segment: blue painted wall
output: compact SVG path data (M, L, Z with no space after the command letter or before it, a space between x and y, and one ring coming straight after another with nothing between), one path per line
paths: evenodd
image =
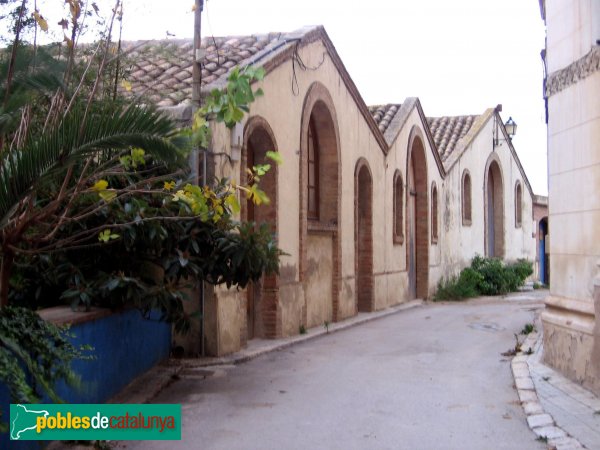
M80 390L73 390L64 385L57 387L58 394L68 403L102 403L111 398L135 378L169 356L171 343L171 324L158 321L158 313L146 320L136 309L72 326L71 331L75 336L72 342L76 345L88 344L94 347L93 355L95 359L83 361L75 361L72 367L81 377L83 383ZM10 441L7 434L1 434L0 439L0 449L13 449L20 450L41 448L35 441ZM10 401L6 388L0 385L0 407L4 414L8 414Z

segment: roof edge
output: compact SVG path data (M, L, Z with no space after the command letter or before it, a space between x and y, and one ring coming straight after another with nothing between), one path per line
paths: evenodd
M260 54L256 54L246 60L240 62L239 66L256 64L267 56L272 55L269 59L263 62L262 66L268 74L293 57L298 48L302 48L315 42L321 40L332 61L349 92L385 156L389 151L389 147L384 137L370 113L366 104L344 65L325 29L322 25L305 27L288 34L285 39L270 48L266 47ZM225 82L230 71L228 71L217 80L209 85L204 86L202 90L204 94L215 88L221 88L225 86Z
M433 138L430 127L420 101L418 97L415 97L416 101L415 105L417 109L431 148L434 154L434 158L438 167L439 172L442 178L446 178L447 171L445 168L437 147Z
M478 115L473 124L465 136L457 141L457 145L454 151L453 150L445 165L446 172L449 172L462 156L466 150L472 143L493 115L495 111L495 108L487 108L482 115Z
M411 113L416 108L420 118L422 126L428 141L441 177L445 179L447 172L445 169L438 150L434 140L426 117L423 110L419 97L407 97L402 104L400 110L396 112L396 114L393 120L396 121L397 131L393 139L390 140L390 148L395 144Z
M340 75L361 113L365 119L380 147L383 152L384 156L388 154L390 148L386 141L377 124L370 113L367 106L358 89L349 74L337 52L332 42L323 26L318 26L315 32L322 40L330 56ZM304 39L301 41L304 43Z

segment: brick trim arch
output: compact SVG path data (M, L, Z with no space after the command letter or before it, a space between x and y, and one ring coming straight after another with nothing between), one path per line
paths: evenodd
M356 309L360 312L369 312L375 310L374 291L373 262L373 179L371 170L366 159L361 157L356 163L354 177L354 226L355 248L355 277Z
M504 182L501 162L496 152L489 156L485 166L483 191L484 195L484 238L485 252L486 256L491 256L503 258L505 253L505 238L504 234L505 226L505 215Z
M279 275L274 274L265 276L256 284L251 283L246 289L248 313L246 324L246 335L250 338L254 337L275 338L282 336L281 306L279 299ZM262 116L251 116L245 126L240 168L240 181L244 183L246 167L264 162L266 151L278 151L277 142L273 131L268 122ZM261 180L261 186L271 201L269 205L263 205L256 207L250 204L242 198L240 213L242 220L254 220L259 223L267 222L277 237L278 225L278 168L276 164L271 164L271 169Z
M310 220L310 228L324 230L331 233L333 241L332 262L333 269L332 282L332 321L337 321L339 317L339 295L341 280L341 246L339 229L341 204L341 157L339 131L336 109L332 98L327 88L321 82L313 82L308 89L304 100L299 137L300 156L299 187L300 197L299 220L299 282L306 282L307 256L307 250L306 243L309 230L307 189L308 177L307 171L308 155L308 129L312 118L320 149L319 157L320 177L319 183L321 187L319 204L320 216L318 221ZM304 308L303 320L306 325L306 308Z
M406 217L405 221L406 251L406 264L409 276L409 299L414 297L424 299L428 298L429 266L429 211L428 204L429 188L427 163L424 134L416 124L412 128L409 136L406 167L407 186L406 191Z

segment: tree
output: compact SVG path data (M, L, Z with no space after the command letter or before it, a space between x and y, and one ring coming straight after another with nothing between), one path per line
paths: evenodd
M120 1L114 8L102 41L88 48L88 58L77 58L77 37L81 29L82 2L67 0L70 13L64 42L58 58L49 51L20 41L19 19L14 41L0 70L6 77L1 89L5 100L0 117L0 315L11 311L9 304L25 305L34 309L45 305L41 290L78 306L96 304L116 308L131 304L143 311L158 309L181 330L186 330L188 317L183 314L184 287L198 281L244 287L248 282L278 269L279 250L268 228L236 222L234 217L239 208L237 197L241 192L258 204L269 201L259 187L260 176L271 166L267 163L256 166L243 186L222 179L213 187L190 184L186 156L193 145L206 147L210 141L210 120L222 121L229 128L239 122L260 90L252 91L251 82L264 76L263 70L250 68L233 70L226 89L212 92L205 106L196 112L191 129L178 131L171 121L151 107L131 103L117 96L113 88L119 79L118 47L111 43L113 22L120 17ZM0 376L4 381L12 366L2 356L3 350L24 363L42 348L37 344L23 353L1 337L5 332L0 326ZM25 365L41 377L44 389L55 381L34 365ZM43 29L43 17L36 11L34 26ZM57 331L64 344L67 337ZM279 163L276 153L269 156ZM116 47L117 58L110 56Z

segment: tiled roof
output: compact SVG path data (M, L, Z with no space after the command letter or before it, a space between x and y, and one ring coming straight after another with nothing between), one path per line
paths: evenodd
M392 120L401 107L401 104L388 104L384 105L379 105L369 106L369 111L377 124L379 129L383 133L385 133L389 126Z
M125 53L125 63L128 67L126 79L131 85L131 93L137 96L143 96L159 106L174 106L187 99L191 99L192 87L193 41L189 39L138 41L122 42L122 48ZM254 63L280 48L292 45L298 38L298 33L270 33L247 36L209 37L202 39L202 48L205 52L202 62L202 87L209 87L225 78L230 69L237 65L243 66Z
M464 116L447 116L431 118L427 118L431 133L442 161L446 161L457 146L458 142L468 133L478 116L476 115L468 115Z

